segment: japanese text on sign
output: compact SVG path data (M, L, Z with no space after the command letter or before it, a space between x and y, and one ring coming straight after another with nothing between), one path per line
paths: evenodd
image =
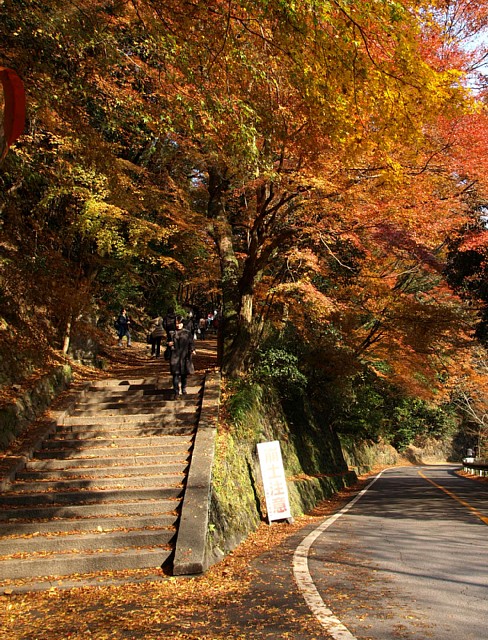
M278 441L258 443L257 448L262 477L269 521L290 518L291 516L286 479L282 459L280 445Z

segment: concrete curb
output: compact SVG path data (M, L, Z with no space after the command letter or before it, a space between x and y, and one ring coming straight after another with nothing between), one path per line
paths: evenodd
M181 513L173 567L173 575L190 575L202 573L207 568L205 555L209 516L211 481L219 412L221 376L219 372L206 373L200 416Z

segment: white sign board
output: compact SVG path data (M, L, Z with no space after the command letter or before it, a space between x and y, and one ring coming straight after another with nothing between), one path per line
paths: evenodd
M263 482L268 516L269 521L291 518L288 492L282 459L280 445L278 441L257 443L257 448Z

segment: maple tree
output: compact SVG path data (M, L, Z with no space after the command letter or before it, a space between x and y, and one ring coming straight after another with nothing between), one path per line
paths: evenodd
M488 451L488 404L487 400L488 382L488 362L486 348L480 345L476 348L471 350L470 358L460 370L456 386L452 393L453 403L459 410L464 422L464 432L471 442L476 443L477 457L481 459L486 459Z
M307 294L318 304L314 312L324 317L335 307L332 299L318 291L305 273L320 267L321 257L315 250L343 240L359 247L366 242L361 220L374 221L378 232L388 226L393 237L403 235L403 269L409 270L408 247L417 246L417 253L432 252L436 243L441 244L448 230L445 223L458 224L464 214L462 202L454 216L451 208L459 183L451 178L452 164L442 157L447 149L438 128L440 113L459 119L471 107L469 97L455 81L459 73L443 59L442 64L430 49L426 57L426 42L419 34L419 24L400 12L394 22L395 37L392 43L392 16L372 15L370 5L363 6L353 18L335 4L337 11L328 13L319 31L307 24L307 16L296 12L292 17L302 25L301 36L290 45L284 28L279 42L272 21L276 14L254 16L265 34L268 26L273 39L256 37L252 69L267 69L253 84L259 89L252 102L253 143L254 163L235 167L229 159L224 146L225 129L219 129L219 163L208 164L201 184L209 193L207 213L211 220L223 267L227 312L239 315L227 367L229 373L241 367L252 344L252 318L262 319L262 309L253 310L256 288L263 290L262 304L282 273L295 282L282 284L278 293L295 292L300 312L293 319L299 324ZM228 86L237 79L237 93L246 74L238 64L236 74L229 61L232 51L230 43L226 48L224 75ZM226 29L226 43L232 41L236 24L240 24L239 14L231 14ZM398 272L390 268L389 281L383 288L386 296L394 291ZM275 68L276 51L272 46L293 52ZM379 310L385 298L369 292ZM302 269L294 272L292 266L298 263ZM213 70L219 65L220 58L215 58ZM330 37L331 29L340 47ZM319 85L327 76L327 87ZM398 100L403 106L399 115Z
M221 280L225 324L224 370L230 374L246 370L258 345L274 330L280 334L288 323L307 352L304 366L322 368L330 377L353 375L364 366L417 394L434 385L443 398L451 388L438 382L451 376L471 343L472 312L445 284L446 239L466 221L474 188L481 198L486 191L485 150L487 127L483 104L466 82L484 51L466 51L461 44L486 26L486 3L457 2L228 2L84 1L68 9L59 1L22 3L22 9L6 0L2 34L8 53L7 61L26 81L29 104L27 131L1 168L4 188L3 221L6 306L14 310L16 282L34 277L39 285L20 305L26 323L33 308L45 309L46 333L66 349L74 324L106 316L116 301L144 311L181 292L212 291L217 301L215 282ZM24 271L11 269L19 253L27 258Z
M44 340L67 351L73 325L88 333L95 318L103 318L130 298L133 309L144 304L144 297L161 312L161 291L152 273L171 269L175 283L159 275L158 282L169 282L167 295L176 287L185 263L205 266L200 246L187 240L192 224L182 191L168 169L173 157L169 145L159 151L161 157L153 174L138 157L147 146L143 90L140 95L125 82L122 62L128 58L116 40L104 42L110 28L121 27L99 2L65 10L64 2L28 3L21 8L7 1L2 9L6 14L2 36L9 49L9 60L26 80L29 107L27 129L20 143L3 166L2 238L4 305L6 352L15 350L14 318L19 315L35 342ZM134 66L126 75L132 82ZM44 318L40 325L36 320L38 313ZM13 362L12 374L20 373ZM123 40L126 34L116 33Z

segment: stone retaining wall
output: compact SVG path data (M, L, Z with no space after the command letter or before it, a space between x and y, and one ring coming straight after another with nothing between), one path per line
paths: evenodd
M55 397L69 385L72 375L72 371L70 365L61 365L39 380L33 388L26 391L12 403L0 408L0 449L5 449L22 431L27 425L38 418L49 406Z
M293 415L290 414L289 402L281 400L278 391L269 387L263 389L256 386L256 393L247 394L239 419L232 425L219 424L213 468L207 543L207 564L217 561L233 549L266 519L266 507L256 448L257 443L276 440L280 442L288 489L292 516L297 516L310 511L321 501L329 497L339 490L354 483L357 477L354 471L349 471L340 452L340 445L334 433L325 425L316 424L306 397L297 397L293 403Z

